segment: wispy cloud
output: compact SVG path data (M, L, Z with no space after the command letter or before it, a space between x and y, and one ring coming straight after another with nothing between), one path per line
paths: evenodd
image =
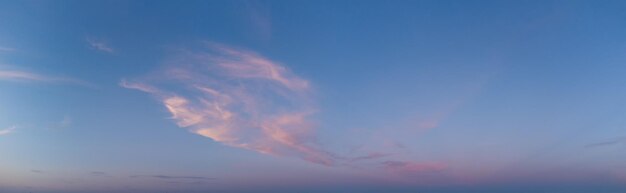
M18 127L14 126L13 126L0 130L0 136L2 135L6 135L11 133L15 131L14 130Z
M381 163L383 166L383 168L391 172L402 173L415 173L432 172L436 172L445 170L447 168L446 164L435 162L419 162L399 161L386 161Z
M626 137L619 137L621 138L617 138L607 141L601 142L589 144L584 147L590 148L595 147L607 146L621 144L626 144Z
M392 155L393 154L377 152L373 152L368 154L367 155L350 158L348 160L351 162L355 162L359 161L370 160L382 158Z
M16 49L9 47L0 46L0 52L11 52L16 50Z
M109 53L113 53L114 51L114 50L106 41L98 39L92 38L87 38L86 40L90 48L100 51Z
M271 38L272 30L272 24L270 14L270 7L267 5L259 1L246 1L245 3L246 11L248 16L248 20L254 32L264 40L268 40Z
M208 182L206 181L168 181L165 183L172 184L177 184L194 185L200 185L205 184Z
M155 97L167 109L178 126L226 145L251 150L265 154L295 157L314 163L330 166L351 166L360 161L380 159L392 155L384 152L375 152L360 156L352 157L337 155L320 147L313 135L314 125L308 117L317 111L312 99L313 90L308 81L298 76L279 63L254 52L214 43L205 43L203 49L185 50L173 55L160 70L144 76L130 80L122 79L120 86L148 93ZM384 163L386 169L398 169L411 170L415 172L436 170L446 166L439 164L427 164L389 161Z
M89 173L90 176L95 177L112 177L105 172L97 171L93 171Z
M133 175L128 177L135 178L152 178L168 180L215 180L216 178L207 177L197 176L179 176L161 175Z
M63 117L63 119L56 123L51 126L50 128L55 129L62 129L70 127L72 123L72 121L71 117L66 115L66 116Z
M64 117L58 125L60 128L64 128L68 127L72 124L72 120L71 117L67 116L64 116Z
M213 43L207 43L204 51L189 51L176 55L167 68L156 75L133 81L122 80L121 86L150 93L160 100L180 127L186 128L193 132L230 146L248 149L267 154L299 157L312 162L331 166L334 161L334 156L318 147L310 134L313 128L307 117L316 111L311 102L310 97L311 89L308 82L294 74L285 67L254 52Z
M40 170L34 170L34 169L30 171L33 173L41 174L46 173L44 171Z
M71 78L50 76L30 72L14 70L0 70L0 80L16 81L37 82L56 83L67 84L71 84L89 87L95 87L94 85L85 81L80 80Z
M450 115L457 111L469 102L478 95L480 94L483 89L489 81L492 76L496 73L488 71L483 74L478 74L476 78L465 83L463 91L460 95L442 105L437 109L431 113L417 118L416 128L421 130L425 130L440 127L442 122L450 117Z

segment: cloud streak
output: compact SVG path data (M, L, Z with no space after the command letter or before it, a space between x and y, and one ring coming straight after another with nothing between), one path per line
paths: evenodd
M161 175L132 175L131 178L152 178L168 180L215 180L216 178L205 177L199 176L179 176Z
M0 46L0 52L11 52L16 50L13 48Z
M14 132L17 127L16 126L13 126L0 130L0 136L5 135L7 135Z
M113 53L114 51L114 49L104 41L91 38L87 38L86 40L90 48L100 51L109 53Z
M621 144L626 144L626 137L620 137L622 138L618 138L608 141L601 142L589 144L584 147L590 148L597 147L598 147L614 145Z
M95 177L112 177L105 172L97 171L93 171L89 173L90 176Z
M149 93L156 97L171 114L177 125L190 131L230 146L248 149L266 154L296 157L312 162L325 165L333 165L336 157L318 147L311 135L313 125L307 118L316 111L310 100L312 91L308 82L294 74L285 67L256 53L219 44L207 43L202 51L185 51L176 55L167 64L165 69L150 76L131 81L122 80L120 84L124 88L134 89Z
M416 173L433 172L437 172L445 170L447 167L445 164L436 162L417 162L397 161L387 161L380 163L382 164L384 169L391 172L400 173Z
M392 154L387 153L373 152L368 154L367 155L350 158L348 158L348 161L351 162L355 162L369 160L379 159L382 158L392 155Z
M38 82L54 83L69 84L84 86L89 87L94 87L94 85L85 81L70 78L62 77L57 77L44 75L30 72L14 70L0 70L0 80L15 81Z

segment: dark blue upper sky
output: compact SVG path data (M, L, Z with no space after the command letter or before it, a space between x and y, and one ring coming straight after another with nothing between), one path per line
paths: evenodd
M238 192L607 192L626 192L626 118L626 3L618 1L443 1L0 1L0 193L39 192L43 193Z

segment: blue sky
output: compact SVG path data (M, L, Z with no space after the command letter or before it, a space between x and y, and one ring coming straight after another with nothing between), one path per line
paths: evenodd
M394 192L515 192L544 191L555 192L624 191L626 176L626 121L626 87L626 44L625 3L618 1L184 1L1 1L0 6L0 192L88 192Z

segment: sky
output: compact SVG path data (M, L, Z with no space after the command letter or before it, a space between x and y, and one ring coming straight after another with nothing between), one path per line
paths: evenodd
M626 192L626 44L626 3L622 1L343 1L72 1L0 1L0 193L237 193L270 192L351 193L478 192Z

